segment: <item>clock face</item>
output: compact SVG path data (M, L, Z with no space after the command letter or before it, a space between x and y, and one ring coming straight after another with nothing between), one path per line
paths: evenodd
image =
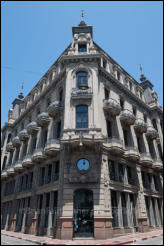
M89 169L90 165L89 161L85 159L81 159L77 162L77 166L80 171L85 171Z

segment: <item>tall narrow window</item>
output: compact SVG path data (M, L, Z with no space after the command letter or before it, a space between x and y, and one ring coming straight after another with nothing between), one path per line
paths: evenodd
M116 180L115 173L115 168L114 161L113 160L109 160L108 163L109 170L110 180Z
M57 124L57 139L61 138L60 137L61 131L61 122L60 120Z
M142 153L142 150L140 140L141 140L139 136L137 136L137 140L138 148L139 152Z
M163 156L162 151L161 144L156 145L158 146L158 150L160 159L163 161Z
M136 115L136 108L137 107L133 106L133 113L135 117Z
M148 115L144 114L144 122L147 123L147 116Z
M120 98L120 104L122 111L124 108L124 103L123 99Z
M156 121L156 119L152 119L152 123L153 127L157 130L155 131L158 131Z
M109 91L105 88L104 92L105 90L105 100L108 100L109 98Z
M120 73L121 72L117 71L117 78L120 82Z
M79 44L78 47L78 52L82 53L80 52L86 52L87 51L86 44Z
M128 146L128 131L124 129L123 130L123 134L124 138L125 146Z
M88 128L88 106L84 105L80 105L76 107L76 128Z
M45 147L47 140L47 129L44 130L43 139L43 147Z
M118 215L118 205L117 200L116 191L111 190L113 191L111 191L111 196L112 210L112 218L113 216L112 223L112 227L117 227L119 226Z
M8 136L7 142L8 144L11 140L11 133L9 133Z
M61 89L59 93L59 101L61 104L63 97L63 90Z
M3 165L2 166L2 170L4 170L6 168L7 156L4 156Z
M88 85L87 76L87 72L83 71L81 71L76 74L77 82L77 87L87 87Z
M108 138L112 138L112 122L107 120L107 128Z

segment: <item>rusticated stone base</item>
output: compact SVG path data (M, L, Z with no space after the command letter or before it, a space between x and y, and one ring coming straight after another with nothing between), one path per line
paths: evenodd
M112 218L94 218L94 238L97 240L105 239L113 237L112 236Z
M57 219L57 223L56 238L58 239L67 240L65 239L69 240L72 240L73 234L73 218L59 218L61 219Z
M147 224L147 218L138 218L138 228L139 232L148 232L149 230L149 228Z
M37 219L32 219L32 221L31 225L28 230L30 231L28 233L33 235L37 235Z

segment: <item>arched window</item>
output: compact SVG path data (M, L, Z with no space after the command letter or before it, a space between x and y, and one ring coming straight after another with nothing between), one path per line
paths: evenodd
M82 87L80 86L84 87L87 87L88 85L87 72L83 71L79 71L81 72L77 72L76 76L77 80L77 87Z
M76 128L88 128L88 106L84 105L80 105L76 107Z
M7 142L8 144L11 140L11 133L9 133L8 136Z

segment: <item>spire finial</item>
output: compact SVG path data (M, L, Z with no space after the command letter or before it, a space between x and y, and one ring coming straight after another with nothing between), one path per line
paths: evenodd
M142 75L142 67L140 63L140 71Z
M24 82L22 82L21 89L20 94L19 92L18 98L23 99L24 98L23 94Z
M83 11L82 9L81 14L82 21L84 21L84 9Z
M24 82L22 82L22 84L21 89L23 93L24 86Z

